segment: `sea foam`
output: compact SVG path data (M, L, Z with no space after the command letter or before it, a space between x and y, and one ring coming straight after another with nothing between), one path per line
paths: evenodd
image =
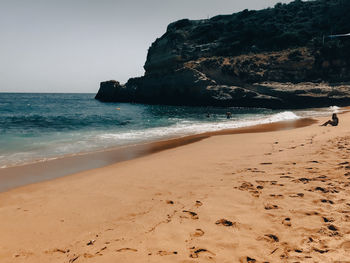
M107 133L96 136L96 139L101 141L119 143L123 142L135 143L145 141L168 138L193 134L197 134L207 132L220 131L220 130L240 128L262 124L265 124L283 121L294 120L301 118L291 111L287 111L267 116L253 116L240 120L224 120L217 122L199 122L181 121L173 126L165 127L149 128L149 129L133 131L117 133Z

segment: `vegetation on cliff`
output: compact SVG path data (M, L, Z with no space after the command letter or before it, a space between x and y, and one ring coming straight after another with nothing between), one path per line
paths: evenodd
M324 35L330 35L336 33L348 33L350 22L349 10L350 12L350 1L344 0L327 0L302 2L301 0L297 0L287 4L276 4L274 8L270 8L258 11L251 11L247 10L228 16L217 16L210 19L210 28L204 23L202 28L195 29L202 32L198 34L204 36L196 40L203 44L218 41L230 43L230 48L226 50L218 50L219 55L236 55L242 52L262 50L261 51L281 50L282 49L309 45L311 41L317 42L319 45L322 40ZM195 40L195 33L190 36ZM221 37L226 34L228 37Z
M234 56L251 52L257 53L267 51L274 51L297 47L312 46L320 47L323 43L323 37L333 34L350 33L350 0L328 0L306 1L296 0L288 4L276 4L274 8L270 8L258 11L245 10L231 15L220 15L206 20L192 20L184 19L173 23L169 25L165 34L154 42L150 48L145 66L146 74L164 68L164 63L184 62L202 57L217 56Z

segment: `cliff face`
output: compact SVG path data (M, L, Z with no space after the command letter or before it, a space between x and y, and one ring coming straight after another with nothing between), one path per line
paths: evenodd
M175 22L169 25L165 34L154 42L148 51L144 77L130 79L124 86L115 81L102 82L96 98L102 101L132 102L158 104L190 105L237 106L277 108L298 108L324 106L333 104L345 105L350 103L350 86L343 84L334 89L334 83L345 83L350 80L350 44L346 39L331 41L326 39L325 43L313 35L327 30L330 22L341 30L348 21L334 18L334 14L350 11L350 3L338 0L325 1L321 0L309 2L295 1L288 5L278 5L273 9L258 11L245 11L232 15L215 17L211 19L194 21L186 19ZM319 22L322 26L315 24L311 15L321 18ZM305 24L308 28L308 33L303 32L306 28L301 28Z

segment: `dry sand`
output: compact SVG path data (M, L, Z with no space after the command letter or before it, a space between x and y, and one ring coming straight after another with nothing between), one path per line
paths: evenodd
M0 194L0 262L62 262L246 262L350 262L350 166L349 162L350 146L350 114L342 114L339 127L319 127L320 123L297 129L271 132L213 136L194 143L156 153L139 158L49 181L21 187Z

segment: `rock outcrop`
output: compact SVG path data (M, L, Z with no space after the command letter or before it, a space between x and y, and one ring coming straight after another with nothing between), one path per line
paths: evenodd
M185 19L170 24L165 34L154 42L149 50L145 66L145 76L137 78L133 78L123 85L116 81L102 82L96 98L101 101L129 102L154 104L232 106L276 108L294 108L317 107L332 105L350 105L350 87L347 83L350 79L350 42L345 39L324 41L299 31L301 25L295 25L299 20L311 27L307 31L316 34L327 29L327 25L321 30L309 25L313 20L309 15L310 11L326 20L328 13L317 13L319 8L327 8L335 12L328 14L328 22L341 28L347 21L334 23L334 13L350 7L349 3L339 0L302 2L297 0L288 5L278 5L273 9L258 11L244 11L233 15L219 16L210 19L193 21ZM294 21L284 21L293 14ZM286 28L295 35L283 32ZM273 33L267 31L266 26L270 26Z

